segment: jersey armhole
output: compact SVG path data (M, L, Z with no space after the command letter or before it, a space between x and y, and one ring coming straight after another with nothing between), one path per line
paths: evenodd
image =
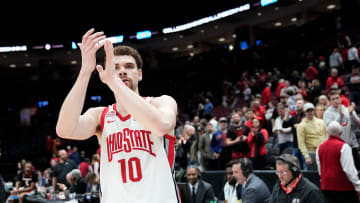
M108 111L109 111L109 107L105 107L101 115L100 121L101 127L101 132L102 132L104 127L105 117Z

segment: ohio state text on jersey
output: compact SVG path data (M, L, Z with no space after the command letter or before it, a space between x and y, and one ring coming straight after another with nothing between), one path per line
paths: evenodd
M150 130L146 129L130 115L123 116L118 113L116 109L116 103L105 108L101 116L101 122L102 134L100 142L101 146L100 180L101 188L101 202L104 203L124 202L129 203L136 202L155 202L180 203L180 199L174 177L174 171L173 167L175 154L174 149L176 138L170 135L158 136L154 135ZM145 99L150 102L150 97Z

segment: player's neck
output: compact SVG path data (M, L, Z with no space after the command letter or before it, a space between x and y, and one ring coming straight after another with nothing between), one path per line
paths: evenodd
M116 111L122 115L123 116L129 115L128 114L128 113L123 105L120 104L122 103L117 102L116 105Z

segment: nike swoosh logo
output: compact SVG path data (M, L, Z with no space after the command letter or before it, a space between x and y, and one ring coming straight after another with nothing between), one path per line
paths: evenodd
M108 125L109 124L113 122L115 121L107 121Z

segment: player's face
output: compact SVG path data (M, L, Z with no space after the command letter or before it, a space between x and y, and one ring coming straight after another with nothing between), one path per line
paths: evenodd
M132 56L126 55L123 55L119 56L114 56L113 61L115 65L116 71L119 77L124 83L124 84L130 88L130 89L135 90L138 88L138 82L142 80L142 70L137 68L136 62L134 58Z

